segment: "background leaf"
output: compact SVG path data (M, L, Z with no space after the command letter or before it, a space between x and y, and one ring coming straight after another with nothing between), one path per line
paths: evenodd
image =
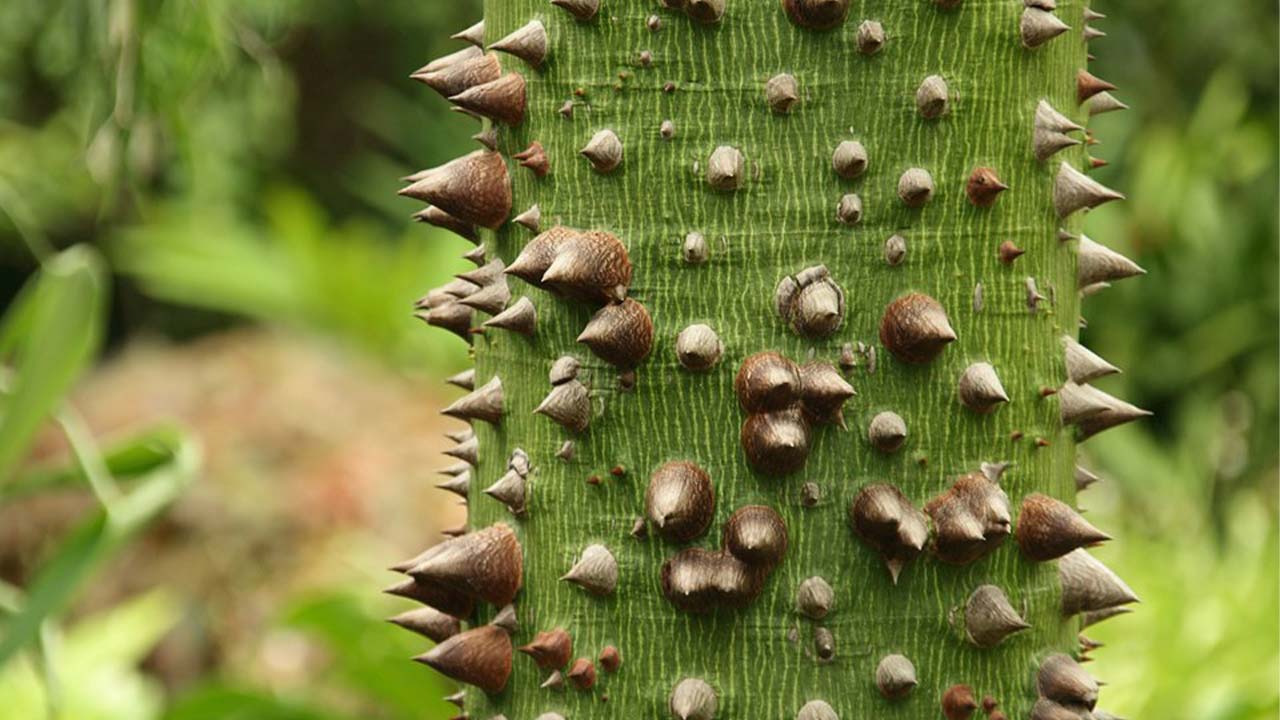
M17 311L6 317L0 332L0 347L9 349L5 359L14 365L7 394L0 396L0 483L10 477L17 462L21 460L37 428L58 408L76 380L96 354L101 340L101 330L106 303L107 277L101 259L91 247L77 246L52 258L31 281L34 285L17 303Z
M121 496L111 507L98 510L69 535L31 583L24 604L4 627L4 635L0 639L0 668L18 651L34 639L45 619L62 611L71 600L75 592L105 559L179 496L194 477L198 461L198 451L189 441L180 447L172 462L153 471L129 492Z

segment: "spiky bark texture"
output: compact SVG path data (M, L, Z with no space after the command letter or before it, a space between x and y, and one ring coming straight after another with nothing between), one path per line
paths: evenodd
M585 690L570 682L544 684L551 670L518 653L503 692L466 691L466 712L473 718L533 718L552 711L568 718L670 718L672 690L685 678L701 679L714 690L718 718L793 718L809 701L824 700L841 718L931 718L955 712L956 684L993 699L1008 717L1027 717L1041 694L1036 668L1054 653L1080 654L1078 617L1063 617L1057 561L1034 561L1012 537L960 552L940 552L931 544L964 535L971 501L955 481L989 463L1012 463L998 479L1015 521L1024 497L1038 492L1074 505L1075 434L1050 393L1067 380L1062 338L1078 334L1077 245L1081 213L1060 217L1054 204L1061 163L1088 168L1083 134L1036 110L1043 101L1083 126L1089 112L1079 104L1077 71L1086 63L1086 7L1078 0L1058 0L1054 15L1072 30L1026 44L1024 6L1019 0L857 2L830 30L801 27L776 0L732 0L714 23L715 3L692 3L688 12L638 0L546 4L545 0L486 0L485 36L491 44L538 19L547 33L544 58L536 41L500 58L504 72L524 75L527 107L520 123L496 129L496 148L508 159L513 215L538 204L541 231L559 225L617 236L635 268L625 295L647 308L654 327L652 350L628 378L576 340L606 298L556 293L511 277L512 300L527 296L537 311L533 335L490 328L474 337L477 387L501 377L502 419L475 423L480 450L470 489L470 529L506 522L516 530L524 557L515 646L526 645L539 631L568 630L574 657L594 661L611 645L622 661ZM772 350L800 365L816 359L838 366L858 395L843 402L843 419L783 409L809 430L810 447L801 469L772 476L749 464L740 433L747 418L733 385L745 358ZM765 505L782 515L790 543L755 595L700 615L683 612L663 595L663 563L688 546L722 553L721 530L732 513L746 505ZM671 461L690 461L707 471L716 495L710 531L689 543L674 542L654 528L634 534L652 472ZM902 565L895 585L874 540L853 530L848 509L862 489L879 483L897 487L921 517L930 499L929 545ZM564 355L576 356L591 399L590 425L580 433L535 410L553 390L547 372ZM946 317L913 316L904 333L924 332L924 342L896 357L880 327L886 307L911 292L936 299ZM838 290L783 319L774 304L779 281L823 265ZM968 616L993 618L1018 631L996 645L984 627L981 648L966 635L964 605L982 585L1001 589L1009 602ZM616 560L616 586L562 580L590 545L604 545ZM480 492L510 471L517 447L529 453L524 505L516 509ZM974 363L988 363L1007 402L987 392L980 412L961 404L957 383ZM480 235L489 258L511 263L535 235L510 221ZM704 340L703 356L723 355L708 369L689 369L677 357L677 337L695 323L708 325L723 346ZM910 659L918 684L892 701L877 688L877 666L895 653ZM909 437L897 452L880 452L867 439L871 418L888 410L905 420ZM796 611L797 588L818 576L834 590L834 605L818 620ZM833 168L833 154L843 141L860 141L868 157L864 172ZM509 159L537 142L550 170L538 175ZM779 73L794 77L797 97L782 108L767 90ZM836 209L851 192L862 201L855 225ZM489 622L500 608L478 602L472 626ZM687 251L689 233L701 233L708 258ZM818 311L829 306L841 314L834 332ZM1025 253L1012 259L998 249L1008 240Z

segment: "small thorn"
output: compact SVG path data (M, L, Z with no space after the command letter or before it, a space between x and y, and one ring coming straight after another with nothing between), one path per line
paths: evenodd
M1138 275L1145 274L1145 270L1128 258L1082 235L1077 249L1078 259L1077 284L1082 290L1089 286L1099 283L1118 280Z
M1062 162L1055 180L1054 193L1054 206L1059 218L1063 218L1079 210L1093 208L1112 200L1122 200L1125 196L1098 183L1067 163Z
M623 157L623 146L617 135L611 129L605 129L597 132L583 148L579 153L586 157L596 171L605 174L612 172L621 164Z
M418 222L428 224L448 230L473 243L479 243L478 233L475 225L465 222L434 206L430 206L414 214L413 219Z
M539 205L536 203L528 209L513 218L513 222L518 224L535 233L540 233L541 213Z
M786 73L781 73L770 78L765 84L765 94L767 103L773 112L779 114L789 114L800 100L798 82L793 75Z
M478 47L483 47L484 43L485 22L483 19L462 31L449 36L451 39L460 40L467 42Z
M687 678L682 680L673 688L669 700L669 706L672 714L679 720L711 720L715 717L717 706L717 696L715 690L705 681L695 678Z
M580 558L560 580L573 583L596 595L609 595L614 592L618 581L618 566L613 554L604 545L594 544L585 548Z
M1001 193L1010 188L1000 180L994 169L987 167L977 167L973 171L967 181L965 191L970 203L977 207L986 208L993 206Z
M549 173L550 169L548 157L541 143L534 141L524 150L513 155L522 167L529 168L538 177L544 177Z
M600 4L600 0L550 0L552 5L562 8L568 12L578 21L586 21L590 20L597 14Z
M414 658L453 679L476 686L488 693L498 693L504 689L511 671L512 649L510 638L502 629L491 626L482 626L452 636L423 655Z
M572 639L568 632L560 627L553 630L538 632L533 641L526 645L518 648L520 652L530 656L541 669L548 670L562 668L568 663L572 653Z
M463 498L468 496L471 478L469 472L465 472L435 485L437 488L457 495Z
M495 376L485 385L469 394L460 398L443 410L443 414L463 420L471 420L476 419L495 424L500 422L503 411L503 394L501 380Z
M1005 240L1000 245L998 249L998 256L1001 263L1007 265L1011 265L1018 257L1022 256L1025 252L1010 240Z
M1024 555L1032 561L1045 561L1058 558L1078 548L1095 545L1110 539L1108 535L1094 527L1067 504L1043 494L1033 493L1024 498L1015 533L1017 541Z
M1038 8L1027 7L1021 16L1019 24L1019 32L1022 44L1025 48L1032 49L1039 47L1070 29L1070 27L1064 23L1054 14Z
M965 606L964 620L966 633L971 643L982 648L994 647L1011 635L1026 630L1031 627L1012 606L1004 591L995 585L984 585L977 588L970 596Z
M721 191L733 191L739 189L745 181L745 162L741 151L734 147L726 145L716 147L707 160L706 178L708 183L713 189Z
M883 697L890 700L900 700L906 697L918 684L916 669L909 659L900 654L891 654L882 658L878 664L875 675L875 681L877 688Z
M501 73L500 63L496 55L484 52L476 47L469 47L438 59L411 74L410 78L426 84L445 98L462 92L468 88L497 79Z
M1128 110L1129 106L1116 99L1116 95L1111 95L1110 92L1099 92L1101 93L1088 98L1090 99L1083 105L1088 109L1090 115L1100 115L1104 113L1114 113L1118 110Z
M1075 660L1064 654L1055 654L1046 658L1040 666L1037 675L1037 688L1042 698L1068 706L1085 708L1090 711L1096 704L1098 693L1098 684Z
M548 43L546 29L540 21L533 20L491 45L490 49L508 53L522 59L534 68L539 68L547 57Z
M879 339L899 361L911 364L927 364L936 358L957 337L942 306L932 297L919 293L909 293L898 298L887 307L880 324Z
M920 115L926 119L937 119L947 112L949 101L949 89L945 80L940 75L931 75L926 77L918 88L915 97L917 109Z
M968 720L979 706L970 685L958 684L949 687L944 691L941 701L943 715L949 720Z
M469 391L474 390L475 382L475 368L470 368L449 377L444 381L447 383Z
M853 179L863 174L869 165L867 150L861 142L845 140L838 144L832 156L832 166L837 175L845 179Z
M987 414L992 412L1001 404L1009 402L1009 398L998 377L991 363L980 362L969 365L960 377L958 384L958 394L961 401L966 407L980 414Z
M514 604L508 604L497 613L490 624L502 629L510 635L514 635L520 628Z
M1087 70L1080 69L1077 73L1077 102L1082 104L1090 98L1104 91L1109 91L1117 89L1114 85L1091 74Z
M424 606L389 618L388 622L426 637L434 642L439 643L457 634L462 629L458 619L428 606Z
M527 486L525 476L513 470L509 470L490 486L484 489L484 493L505 505L512 514L518 516L523 516L526 510L527 494Z
M591 418L591 402L589 393L585 385L576 379L573 379L553 386L551 391L532 412L543 415L573 432L581 433L587 429Z
M579 658L574 661L569 670L566 674L566 678L577 688L581 690L587 690L593 687L596 683L597 675L594 664L588 658Z
M866 20L858 28L855 41L859 52L864 55L870 56L879 52L886 42L886 35L882 25L879 21Z
M490 315L495 316L502 312L512 297L505 277L495 280L483 286L475 292L461 299L459 303Z
M495 229L503 223L511 210L511 189L505 162L498 153L486 151L476 151L430 171L426 177L400 190L399 194L421 200L437 207L464 222Z
M1059 578L1062 591L1061 605L1063 616L1107 610L1140 601L1130 587L1112 571L1083 549L1076 549L1060 558L1058 562Z
M934 192L934 185L932 177L929 172L921 168L910 168L900 176L897 190L900 200L908 207L913 209L922 207L932 199Z
M455 95L449 96L448 100L464 110L513 127L522 123L525 115L526 107L526 85L523 75L512 71L492 81L470 87Z

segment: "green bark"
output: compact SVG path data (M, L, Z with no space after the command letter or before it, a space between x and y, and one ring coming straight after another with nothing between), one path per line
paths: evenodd
M1010 538L990 555L965 566L945 565L927 554L909 564L895 586L881 560L848 526L847 507L861 486L891 482L919 507L985 460L1014 463L1001 481L1015 512L1024 494L1038 491L1074 503L1074 438L1040 390L1064 382L1060 336L1077 334L1074 244L1060 242L1052 197L1058 162L1086 165L1084 149L1071 147L1043 164L1032 155L1032 117L1041 98L1084 125L1075 97L1075 72L1086 63L1081 2L1059 0L1056 14L1074 30L1033 51L1019 44L1020 1L969 0L947 12L924 0L854 2L846 21L828 32L794 26L775 0L730 0L722 22L706 26L654 2L604 0L598 16L583 23L542 0L486 0L489 42L538 17L549 29L549 55L541 70L504 55L503 69L525 75L529 108L522 125L498 129L499 150L508 157L537 140L546 148L552 171L543 179L511 163L515 213L539 203L545 229L556 223L611 232L625 242L636 271L628 294L648 307L656 327L653 353L638 367L635 390L621 390L617 372L574 341L596 306L560 298L511 278L512 293L531 298L539 313L534 337L493 330L474 340L478 385L497 375L505 387L506 415L498 426L477 422L481 453L469 500L472 529L504 521L517 529L525 560L516 645L557 626L573 634L574 656L595 659L607 644L620 648L623 665L588 691L539 689L547 674L520 653L504 693L467 690L469 716L529 719L551 710L572 718L667 718L669 690L683 677L702 677L718 691L718 718L791 718L809 699L827 700L843 718L933 718L945 688L961 682L997 699L1009 717L1026 717L1036 697L1035 668L1046 654L1075 651L1077 621L1061 616L1056 563L1030 563ZM844 406L849 430L818 424L805 469L780 479L752 471L738 437L744 419L732 383L743 358L763 350L836 362L845 342L880 346L877 330L885 305L910 290L929 294L943 305L959 338L929 365L906 366L880 347L874 373L863 363L846 375L859 394ZM682 545L630 536L651 472L668 460L691 460L709 471L716 493L715 522L693 546L718 548L723 521L737 508L754 502L775 508L786 520L791 548L750 607L697 616L677 611L660 592L659 569ZM798 337L773 310L774 289L781 277L824 263L847 296L844 324L828 339ZM990 650L972 647L949 620L977 585L997 584L1033 626ZM547 392L550 363L566 353L580 358L597 413L580 436L532 412ZM560 580L587 544L607 545L621 566L617 592L602 599ZM1012 400L991 415L975 415L956 400L956 380L976 360L993 364ZM675 335L692 323L708 323L725 342L724 360L708 373L690 373L675 362ZM532 457L527 516L516 518L481 490L500 476L516 446ZM741 149L750 172L740 191L719 193L705 183L706 159L719 144ZM920 684L905 700L887 702L873 685L877 662L891 652L913 661ZM802 618L793 610L796 587L815 574L836 588L836 609L822 622ZM905 417L911 435L902 451L882 455L865 440L868 421L882 409ZM598 129L619 135L626 153L616 172L600 175L577 153ZM965 181L977 166L990 166L1010 188L991 209L974 208L964 196ZM908 209L896 196L899 176L913 166L931 172L937 192L923 210ZM915 89L932 73L946 79L952 100L946 116L927 121L916 111ZM845 139L861 140L870 155L869 170L854 181L832 172L831 151ZM780 71L798 78L801 99L788 115L773 114L765 102L765 82ZM532 234L508 223L482 237L491 257L513 260ZM889 39L874 57L857 53L853 37L864 18L881 21ZM702 266L682 261L681 241L691 230L705 234L712 254ZM866 209L855 227L836 221L837 201L858 192ZM894 268L883 259L883 242L896 232L907 238L907 260ZM833 662L814 658L814 632L829 627L837 645ZM1010 266L998 261L996 248L1008 239L1027 252ZM1025 281L1030 276L1051 300L1028 312ZM816 507L802 507L800 488L808 480L822 487ZM553 456L567 438L577 445L571 462ZM984 309L972 308L976 283L984 284ZM663 119L676 125L672 140L658 135ZM567 99L576 102L571 120L556 112ZM497 608L481 605L477 622L490 620ZM658 32L645 27L650 14L662 19ZM1078 232L1078 214L1064 224Z

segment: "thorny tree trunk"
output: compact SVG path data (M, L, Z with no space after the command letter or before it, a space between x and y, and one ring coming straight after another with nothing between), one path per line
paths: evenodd
M1091 167L1083 125L1090 114L1122 107L1084 67L1097 16L1076 0L824 0L707 0L662 6L651 0L486 0L486 22L460 35L504 55L466 49L414 75L487 121L479 140L494 149L416 176L403 193L431 203L420 219L478 237L480 269L422 299L422 316L473 341L477 368L456 381L475 390L446 412L475 424L453 454L467 461L447 485L469 498L469 532L400 566L409 576L397 590L466 619L466 630L426 609L398 621L445 642L419 659L473 686L464 695L471 718L844 718L1091 717L1097 688L1074 661L1090 648L1079 629L1136 599L1121 581L1079 549L1107 538L1070 509L1091 476L1074 466L1076 440L1143 413L1085 384L1115 369L1076 344L1081 291L1141 270L1080 234L1083 210L1119 196L1076 170Z

